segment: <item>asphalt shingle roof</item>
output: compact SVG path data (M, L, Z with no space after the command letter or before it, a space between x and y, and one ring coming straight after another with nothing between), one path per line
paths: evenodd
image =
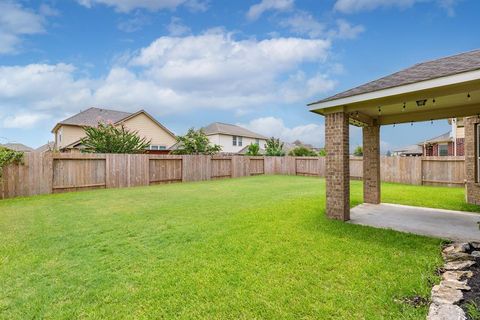
M269 139L262 135L258 134L239 126L235 125L217 122L215 122L203 128L202 127L203 132L207 135L217 134L221 134L246 137L260 139Z
M313 104L340 99L357 95L419 82L476 70L480 70L480 49L476 50L426 62L420 63L408 68L392 74L359 86L313 103Z
M419 145L423 145L425 143L429 144L443 142L452 141L451 132L449 131L439 136L426 140L423 142L419 142Z
M132 115L132 113L104 109L96 108L92 107L77 114L58 123L61 124L67 125L86 126L96 126L99 121L110 122L116 123Z
M5 144L0 144L0 146L7 148L11 150L22 152L29 152L33 151L33 149L23 144L19 143L7 143Z

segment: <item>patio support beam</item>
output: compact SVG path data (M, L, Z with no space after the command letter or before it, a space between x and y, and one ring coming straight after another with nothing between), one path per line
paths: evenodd
M381 192L380 169L380 125L374 124L369 126L363 127L363 185L364 201L365 203L378 204L381 202Z
M342 111L325 115L325 146L327 155L326 158L326 213L329 218L341 220L345 221L350 220L350 188L349 181L350 177L349 162L349 115Z

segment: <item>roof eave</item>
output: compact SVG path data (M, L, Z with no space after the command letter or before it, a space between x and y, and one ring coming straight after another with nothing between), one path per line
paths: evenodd
M413 93L417 91L427 90L459 84L480 79L480 70L474 70L476 71L471 71L443 77L417 82L400 86L388 88L337 99L329 100L321 100L317 102L309 103L310 111L324 115L324 114L329 113L327 110L334 108L372 100L379 99L406 94Z

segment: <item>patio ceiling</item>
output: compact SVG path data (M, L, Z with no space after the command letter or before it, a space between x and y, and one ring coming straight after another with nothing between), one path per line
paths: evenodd
M474 55L475 60L470 62L469 71L461 72L439 77L428 78L422 81L413 81L397 86L391 86L391 83L402 83L398 79L400 75L416 73L416 77L425 69L424 65L440 63L444 60L449 59L448 63L452 63L452 59L459 59L461 55L441 59L423 64L417 65L400 72L347 91L323 100L309 104L311 112L324 115L337 112L344 112L349 114L351 124L358 126L363 126L375 123L381 125L400 123L425 121L457 117L471 116L480 114L480 69L480 51L468 53L470 59ZM420 105L422 100L426 100L424 105ZM437 66L430 66L431 70ZM375 87L379 90L371 90ZM430 69L425 72L432 72Z

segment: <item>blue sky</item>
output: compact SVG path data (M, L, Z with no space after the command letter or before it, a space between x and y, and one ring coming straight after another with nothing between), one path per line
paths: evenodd
M68 0L34 1L0 0L0 142L21 142L36 148L52 139L50 131L56 122L91 106L95 106L134 112L143 108L176 133L180 134L190 127L200 127L216 121L240 124L267 135L280 137L288 141L297 139L320 146L324 144L323 117L307 112L307 103L388 74L422 61L480 48L479 0L254 0L232 1L198 0ZM450 130L447 121L382 128L382 148L386 150L414 143ZM361 130L352 128L351 142L353 146L361 143Z

